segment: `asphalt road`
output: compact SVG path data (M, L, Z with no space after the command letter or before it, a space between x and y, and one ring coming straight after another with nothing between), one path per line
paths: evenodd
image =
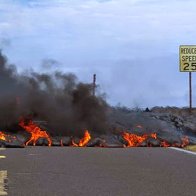
M66 147L62 148L54 147L30 147L23 149L10 149L0 150L0 155L6 156L0 159L0 195L5 195L6 191L11 196L101 196L188 196L196 195L196 156L173 150L164 148L137 148L117 149L95 148L80 148ZM5 190L1 187L5 184Z

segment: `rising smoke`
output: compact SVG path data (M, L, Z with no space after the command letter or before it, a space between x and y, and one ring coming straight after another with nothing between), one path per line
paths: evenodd
M51 135L68 135L66 134L78 135L82 134L85 128L98 133L107 131L106 111L107 107L106 102L99 96L92 96L92 84L85 84L77 81L77 77L73 74L65 74L61 72L56 72L49 74L42 74L33 72L26 74L18 74L15 66L8 64L7 58L0 52L0 129L7 129L18 122L21 117L27 118L31 118L34 120L41 120L47 122L47 129Z

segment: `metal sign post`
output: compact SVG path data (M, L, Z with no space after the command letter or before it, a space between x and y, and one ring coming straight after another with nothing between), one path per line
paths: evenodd
M189 104L190 114L192 111L192 72L189 72Z
M196 45L181 45L179 48L180 66L180 72L189 72L189 104L190 114L192 111L192 72L196 72Z

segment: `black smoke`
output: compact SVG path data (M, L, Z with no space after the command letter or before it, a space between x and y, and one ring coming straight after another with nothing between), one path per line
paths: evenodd
M56 72L49 74L36 73L34 72L23 74L18 74L15 66L9 64L7 59L0 50L0 129L9 129L10 126L16 125L21 117L44 121L46 122L46 127L50 134L55 135L66 135L70 134L75 135L80 135L85 128L98 133L103 133L108 129L106 117L107 104L101 96L92 96L92 85L79 82L74 74L67 74L60 72Z

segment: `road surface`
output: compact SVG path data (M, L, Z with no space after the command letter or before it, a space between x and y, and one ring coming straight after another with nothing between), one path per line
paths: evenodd
M0 156L5 158L0 158L0 195L18 196L107 196L192 196L196 194L196 156L182 152L167 148L134 148L116 149L98 148L50 147L30 147L22 149L10 149L0 150Z

